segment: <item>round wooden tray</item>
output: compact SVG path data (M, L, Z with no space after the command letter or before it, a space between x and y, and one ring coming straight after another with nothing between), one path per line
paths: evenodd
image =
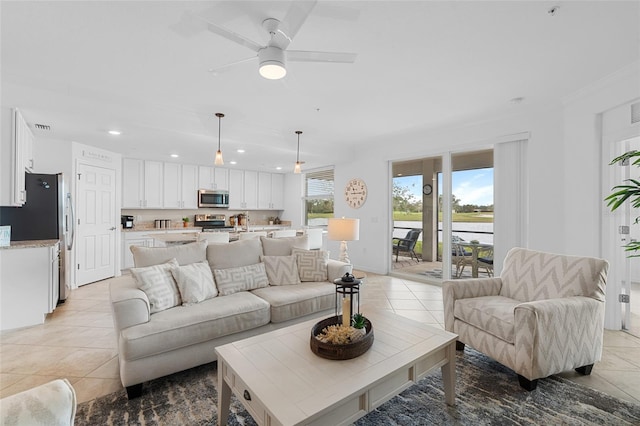
M341 324L342 320L342 316L335 316L323 320L317 323L313 326L311 331L310 346L313 353L323 358L334 360L345 360L357 357L365 353L372 346L374 338L373 328L371 322L365 318L365 326L366 334L359 340L355 342L341 345L322 342L315 337L327 326Z

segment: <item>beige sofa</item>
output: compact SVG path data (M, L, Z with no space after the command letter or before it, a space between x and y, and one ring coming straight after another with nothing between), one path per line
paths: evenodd
M582 374L590 374L593 364L600 360L603 345L604 301L608 263L602 259L554 254L513 247L507 254L500 277L455 280L443 282L445 330L458 334L458 349L464 349L464 343L488 355L517 373L521 386L530 391L536 388L538 379L572 369Z
M131 247L136 267L132 269L132 274L112 279L110 286L111 303L118 340L120 376L130 398L140 395L144 382L216 360L214 347L311 318L333 315L335 305L335 286L332 281L351 271L351 265L328 258L328 252L306 250L309 242L305 236L292 238L261 238L222 244L199 242L178 246L162 248ZM171 298L160 299L146 286L150 275L152 282L166 278L168 268L176 279L178 270L193 271L202 267L202 262L207 262L212 274L205 274L191 283L208 282L211 276L215 278L215 297L208 297L195 303L183 303L190 297L177 280L182 299L177 305L155 312L159 306ZM302 277L302 282L296 282L294 275Z

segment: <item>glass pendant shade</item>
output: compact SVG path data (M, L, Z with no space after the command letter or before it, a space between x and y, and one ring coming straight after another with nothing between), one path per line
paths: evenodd
M224 117L224 113L215 113L216 117L218 117L219 124L218 141L218 149L215 155L214 165L220 166L225 164L224 163L223 158L221 150L221 118Z

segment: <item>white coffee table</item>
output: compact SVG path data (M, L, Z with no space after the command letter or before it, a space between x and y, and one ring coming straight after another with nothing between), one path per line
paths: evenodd
M310 335L312 326L320 320L316 319L218 347L218 425L227 424L231 394L235 394L259 425L335 425L350 424L417 382L434 368L441 367L444 385L445 402L453 406L455 399L455 344L457 335L384 311L364 313L372 322L374 333L374 343L369 351L357 358L342 361L328 360L317 356L310 350Z

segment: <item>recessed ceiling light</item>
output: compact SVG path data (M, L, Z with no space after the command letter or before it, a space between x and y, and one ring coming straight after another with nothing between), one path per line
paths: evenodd
M276 170L282 170L282 167L278 166L277 168L276 166Z
M236 165L238 163L235 161L230 161L231 166L232 165Z
M173 158L177 158L180 156L177 154L171 154L169 155Z
M240 153L245 153L245 150L243 149L238 149L237 152Z
M109 130L108 133L112 135L121 135L121 132L117 130Z

